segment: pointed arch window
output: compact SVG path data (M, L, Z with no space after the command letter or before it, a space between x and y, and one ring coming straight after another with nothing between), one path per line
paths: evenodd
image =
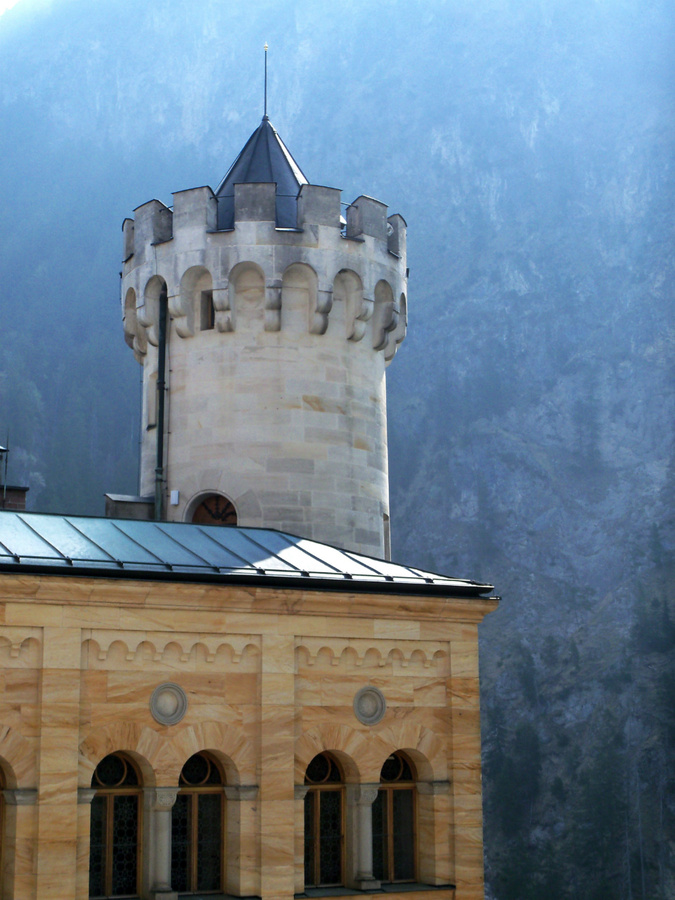
M224 807L224 776L218 763L208 753L196 753L185 763L180 776L178 796L172 810L172 888L183 895L217 893L222 892L224 881L223 863Z
M385 761L380 774L380 786L377 797L373 805L373 876L383 883L414 881L416 877L416 794L415 790L416 774L411 763L403 753L395 752Z
M304 847L305 883L307 887L336 886L344 884L344 776L336 760L329 753L320 753L308 765L305 776L305 785L309 786L304 802Z
M140 888L141 782L140 775L132 761L122 754L114 753L107 756L98 764L92 779L91 786L96 789L91 808L89 887L89 898L124 898L138 897Z

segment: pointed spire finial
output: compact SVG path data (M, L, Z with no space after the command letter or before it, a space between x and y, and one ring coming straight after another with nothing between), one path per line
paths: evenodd
M268 118L267 113L267 63L268 45L266 41L264 47L265 60L264 65L264 118L267 119Z

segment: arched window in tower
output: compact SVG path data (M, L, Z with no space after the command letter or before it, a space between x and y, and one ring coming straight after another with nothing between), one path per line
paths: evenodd
M224 808L223 795L224 776L217 762L208 753L197 753L186 762L180 775L179 792L172 810L172 889L185 895L223 891L223 837L224 831L223 812Z
M196 507L192 515L191 523L198 524L228 526L237 526L237 514L233 505L227 498L222 495L213 493L209 494L202 498Z
M200 294L200 330L204 331L209 330L213 330L215 326L215 310L212 290L202 290Z
M89 898L138 897L140 889L140 830L141 780L138 772L132 761L122 754L114 753L105 757L97 766L90 785L97 790L91 805Z
M344 777L336 760L329 753L320 753L308 765L305 776L305 785L309 786L304 803L304 850L305 886L310 887L343 885L344 878Z
M373 857L373 876L383 883L414 881L416 876L415 782L416 777L412 764L403 753L395 752L385 761L380 774L381 783L372 811Z

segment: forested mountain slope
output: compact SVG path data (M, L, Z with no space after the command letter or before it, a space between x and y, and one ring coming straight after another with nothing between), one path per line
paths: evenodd
M262 114L262 44L270 43L270 117L311 181L343 188L345 201L365 192L383 200L409 223L410 331L389 373L390 467L395 558L452 574L494 581L504 602L483 626L481 645L487 872L490 895L499 900L654 900L675 896L675 789L674 410L675 11L667 0L429 0L417 3L344 2L332 9L308 0L261 0L253 5L209 0L22 1L0 19L0 441L10 427L11 481L29 481L35 509L101 513L103 491L134 491L138 434L138 368L122 338L118 294L122 219L153 195L170 204L172 191L219 181Z

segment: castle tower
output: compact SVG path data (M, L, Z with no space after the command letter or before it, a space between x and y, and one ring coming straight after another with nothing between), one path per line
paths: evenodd
M388 216L385 204L361 195L341 214L341 193L336 189L310 184L265 115L217 190L205 187L177 192L172 210L155 199L141 206L124 223L123 313L125 337L143 368L141 495L156 495L156 515L164 519L274 528L375 556L389 556L389 519L385 371L406 331L406 225L401 215Z

